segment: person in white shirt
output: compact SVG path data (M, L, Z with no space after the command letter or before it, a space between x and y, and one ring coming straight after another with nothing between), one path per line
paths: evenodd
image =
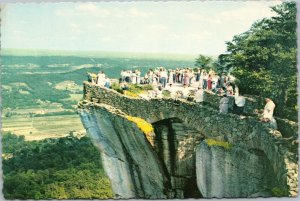
M184 88L182 90L182 98L187 99L189 95L190 91L189 87L186 85L184 85Z
M137 76L135 71L133 71L131 75L131 82L132 84L136 84L137 78L136 80Z
M203 91L202 87L199 87L195 94L195 102L198 103L203 103L204 101L204 89Z
M104 86L106 81L106 77L104 73L101 71L100 71L97 76L97 85L104 87L102 86Z
M265 105L261 120L264 122L269 122L273 117L273 113L275 108L275 104L274 103L270 98L266 98L265 101L266 101L266 105Z
M265 105L261 120L262 122L266 122L270 123L270 127L274 129L277 129L277 123L274 117L273 116L274 111L275 107L275 105L273 101L269 98L266 98L265 101L266 101L266 105Z
M173 84L173 80L174 74L173 70L171 70L169 71L168 82L169 84Z
M140 79L141 73L139 70L136 70L136 83L139 84L141 83L141 77Z
M167 81L168 75L166 70L162 69L161 68L160 75L160 80L163 88L165 88Z
M238 93L238 91L236 91L235 96L235 100L234 113L238 114L239 115L243 114L244 108L246 101L245 97Z

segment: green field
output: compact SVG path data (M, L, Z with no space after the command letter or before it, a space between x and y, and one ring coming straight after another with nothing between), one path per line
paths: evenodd
M76 115L69 115L51 116L35 117L23 116L19 115L8 118L3 118L3 124L2 131L10 131L17 135L24 135L26 140L41 140L47 138L65 137L71 132L75 132L80 135L84 135L85 131L80 121L79 116L75 114Z

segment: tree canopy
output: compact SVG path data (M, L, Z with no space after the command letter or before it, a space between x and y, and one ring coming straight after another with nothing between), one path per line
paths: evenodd
M86 136L79 139L73 136L69 136L64 138L52 139L47 139L40 141L24 141L24 136L20 137L10 133L4 133L2 138L3 150L3 154L8 157L3 157L3 194L6 199L105 199L112 198L113 195L108 177L104 173L99 152L93 145L90 139Z
M243 93L259 95L265 97L269 97L273 99L277 106L277 112L284 113L290 110L297 115L296 111L297 109L297 78L296 55L297 46L296 27L296 2L285 2L281 4L270 8L275 13L275 16L263 19L254 23L250 29L244 33L234 36L231 42L226 42L227 46L227 53L219 56L218 61L224 70L233 69L232 73L236 77L239 88Z
M212 61L212 58L207 56L203 55L200 54L198 58L196 58L195 65L197 67L203 68L206 69L208 68Z

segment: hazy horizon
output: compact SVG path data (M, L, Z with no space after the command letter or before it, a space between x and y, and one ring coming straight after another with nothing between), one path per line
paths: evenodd
M104 57L127 58L140 58L159 59L157 58L166 59L174 59L187 60L194 59L201 53L195 55L191 54L180 53L164 52L131 52L109 51L93 50L87 51L89 50L72 50L38 49L29 49L9 48L5 48L0 51L3 56L67 56L90 57ZM219 55L205 55L215 58Z

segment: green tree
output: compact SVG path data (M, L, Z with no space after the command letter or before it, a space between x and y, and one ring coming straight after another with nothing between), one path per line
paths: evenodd
M249 31L239 35L234 36L232 41L227 42L227 54L220 55L218 59L221 64L223 69L233 68L233 74L237 77L240 90L249 94L255 94L267 97L271 97L277 105L277 113L283 114L287 109L287 107L291 108L295 110L297 103L296 85L297 81L296 54L297 43L296 32L296 6L295 2L285 2L280 5L271 8L277 15L270 18L266 18L256 22L252 26Z
M211 65L212 59L213 58L206 56L200 54L198 58L196 58L195 62L195 66L202 68L204 68L208 70L210 63Z

